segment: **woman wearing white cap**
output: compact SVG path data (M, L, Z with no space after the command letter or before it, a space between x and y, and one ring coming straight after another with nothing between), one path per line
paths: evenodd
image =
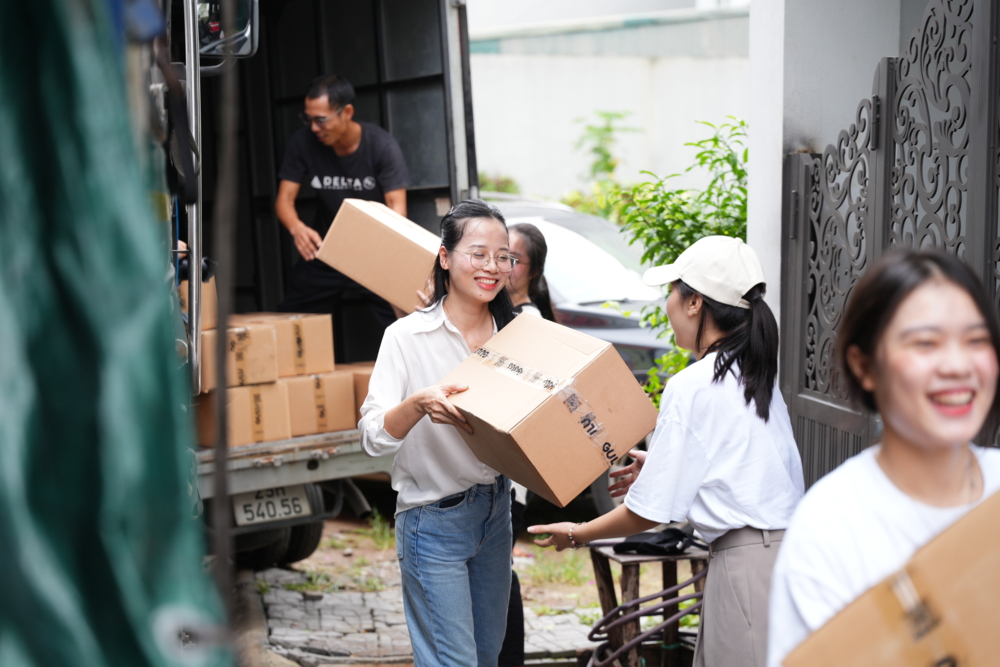
M669 380L662 396L660 414L645 463L638 461L627 469L632 478L621 486L630 486L624 504L608 514L583 524L562 523L529 528L532 533L551 533L551 538L535 541L542 546L578 547L594 540L637 533L667 522L688 520L712 548L694 665L713 667L762 666L766 664L768 599L771 573L783 532L804 490L801 463L785 404L776 385L778 330L773 314L762 298L766 289L763 272L755 253L739 239L715 236L698 240L671 264L648 270L643 278L648 285L671 285L665 308L679 347L691 350L698 360Z

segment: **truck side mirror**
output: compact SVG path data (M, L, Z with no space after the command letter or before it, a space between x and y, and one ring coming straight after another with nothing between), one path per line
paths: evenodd
M231 49L231 55L236 58L249 58L257 52L260 27L258 8L258 0L236 0L236 29L232 35L223 35L220 2L197 2L197 24L200 55L221 58L225 57L227 49Z

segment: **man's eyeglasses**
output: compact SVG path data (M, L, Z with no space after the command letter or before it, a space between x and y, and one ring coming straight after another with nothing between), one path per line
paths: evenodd
M307 127L311 127L314 122L321 128L324 128L327 123L332 120L332 116L310 116L301 111L298 115L302 123ZM334 113L339 116L344 108L340 106Z
M489 254L481 251L471 252L458 250L454 251L469 255L471 264L474 269L485 269L489 264L491 260L494 261L498 270L503 273L510 273L515 265L517 264L517 260L507 253L501 253L495 256Z

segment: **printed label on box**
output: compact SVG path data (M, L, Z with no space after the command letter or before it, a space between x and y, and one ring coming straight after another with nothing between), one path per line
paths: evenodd
M318 431L323 432L328 431L326 404L323 379L318 374L313 376L314 398Z
M295 351L294 360L296 373L300 375L305 374L306 370L304 347L304 338L302 330L302 323L293 318L292 323L294 337Z
M250 389L251 397L252 423L253 438L255 442L263 442L265 437L264 422L263 402L261 390L259 386L254 386Z

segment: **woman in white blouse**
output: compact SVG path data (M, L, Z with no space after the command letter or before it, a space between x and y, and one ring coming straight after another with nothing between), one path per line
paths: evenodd
M391 484L397 492L396 527L397 552L402 573L405 611L416 667L470 665L495 667L504 635L510 587L511 514L509 480L477 459L456 429L473 430L448 398L468 387L438 384L443 377L515 317L505 285L515 262L510 255L508 232L502 215L495 207L474 199L454 206L441 222L442 241L434 271L434 292L427 307L399 320L385 330L359 425L364 450L371 456L395 455Z

